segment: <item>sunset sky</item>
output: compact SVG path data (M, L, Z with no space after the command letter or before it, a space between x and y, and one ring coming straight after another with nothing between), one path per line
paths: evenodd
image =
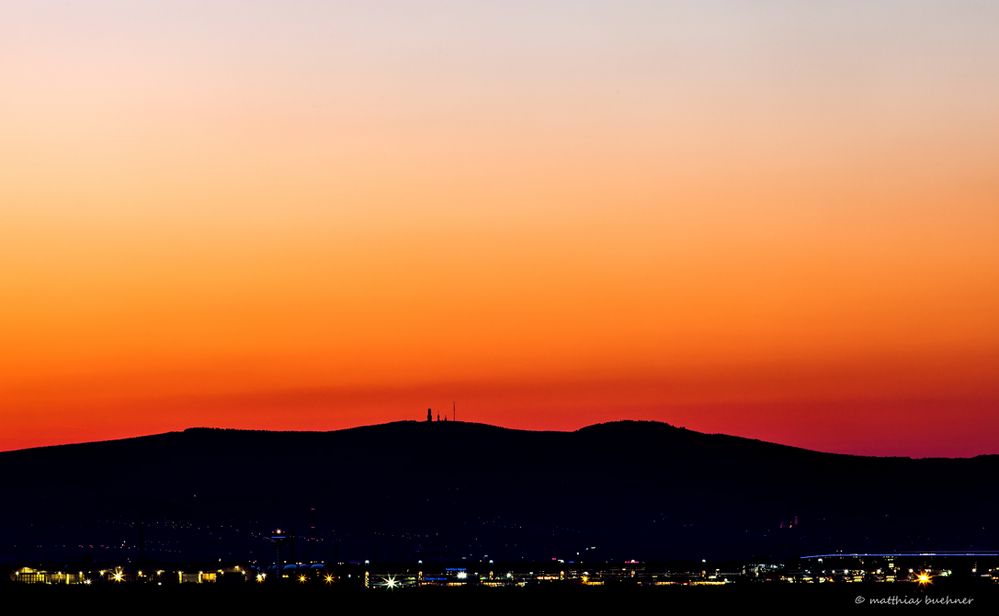
M0 449L122 437L200 426L323 430L423 416L456 403L458 419L534 429L570 429L617 418L652 420L836 452L915 456L999 453L999 3L986 1L692 2L195 0L8 1L0 12Z

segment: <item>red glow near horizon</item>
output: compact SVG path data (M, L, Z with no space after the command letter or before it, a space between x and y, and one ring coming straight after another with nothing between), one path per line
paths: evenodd
M24 418L42 418L38 423L26 421L19 427L24 436L0 440L0 449L125 437L198 427L286 430L329 430L401 420L424 420L428 405L442 416L452 418L452 402L456 403L457 419L529 430L574 430L587 425L616 420L653 420L708 433L723 433L825 451L868 455L937 456L967 456L996 452L995 432L981 428L995 423L995 385L974 378L941 384L951 397L936 397L926 385L904 388L921 396L901 400L889 378L865 380L844 371L828 376L800 371L792 375L747 375L744 382L714 383L712 397L703 397L704 383L648 379L602 380L590 377L549 382L517 383L460 382L399 387L336 388L326 387L159 396L98 396L76 390L59 399L31 394L40 411L25 413ZM948 421L956 408L968 421L960 426ZM81 395L90 402L85 410L76 400ZM862 396L878 390L880 398ZM51 421L54 415L62 415L62 422Z

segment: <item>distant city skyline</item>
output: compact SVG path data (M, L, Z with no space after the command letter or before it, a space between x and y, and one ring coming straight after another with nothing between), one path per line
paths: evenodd
M963 456L999 452L999 78L999 4L973 1L793 2L360 2L192 0L5 2L0 9L0 278L0 450L156 433L196 426L318 431L422 417L428 407L468 420L519 428L568 430L615 419L655 419L695 430L751 437L824 451L878 455Z

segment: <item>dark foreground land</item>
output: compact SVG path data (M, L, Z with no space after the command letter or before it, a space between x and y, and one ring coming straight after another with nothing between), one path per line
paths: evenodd
M433 610L433 614L491 610L552 609L565 614L577 609L592 613L662 613L674 610L690 611L704 609L744 610L748 609L773 610L793 609L805 613L823 611L932 611L950 610L994 612L999 606L999 585L984 582L979 584L938 584L925 588L909 584L759 584L718 587L600 588L566 587L490 589L476 588L427 588L384 591L283 587L231 587L181 586L158 588L146 587L0 586L0 603L3 607L46 611L55 608L112 611L206 610L293 613L304 609L340 612L349 609L391 612Z
M662 557L697 560L779 558L829 552L987 550L999 548L999 493L993 487L999 471L999 455L962 459L877 458L827 454L721 435L708 435L653 422L613 422L570 432L529 432L461 422L401 422L325 433L264 432L198 429L132 439L0 453L0 492L8 506L0 508L0 563L16 567L48 562L115 566L145 561L159 564L272 562L277 556L271 532L279 528L298 538L279 559L293 561L431 562L466 558L514 562L564 560L595 562L649 561Z

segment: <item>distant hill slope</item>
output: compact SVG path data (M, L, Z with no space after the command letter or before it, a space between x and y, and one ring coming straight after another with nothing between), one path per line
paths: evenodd
M877 458L828 454L721 435L708 435L653 422L613 422L570 432L532 432L461 422L402 422L331 432L281 432L199 429L121 440L0 453L0 559L6 562L111 562L126 559L160 562L271 559L275 549L267 537L275 527L294 533L296 559L398 561L488 557L503 560L565 558L606 559L741 558L837 550L990 549L999 547L999 497L993 487L999 474L999 455L962 459Z

